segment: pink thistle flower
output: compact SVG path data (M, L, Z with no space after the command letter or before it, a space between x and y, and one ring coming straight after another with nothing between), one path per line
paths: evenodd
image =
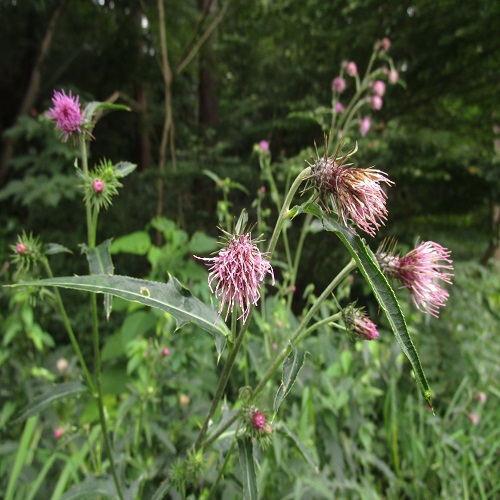
M55 429L53 433L53 437L56 439L58 439L62 437L65 432L64 428L60 427L60 428Z
M383 100L379 95L375 95L371 97L370 100L371 105L374 110L379 110L382 108L383 104Z
M162 351L162 355L166 357L167 356L170 354L170 350L168 348L164 348Z
M208 262L209 272L208 282L210 289L221 302L218 312L219 317L227 304L226 320L237 304L242 312L238 318L245 323L249 315L252 304L256 306L261 295L259 290L267 273L271 274L273 285L274 281L273 270L269 261L269 254L261 252L256 244L258 240L252 240L251 233L231 235L227 234L225 247L218 251L216 256L211 258L197 258ZM215 280L217 284L214 291L212 284Z
M355 153L356 149L345 155L337 158L340 148L340 144L337 151L333 157L324 156L313 159L314 163L310 164L313 183L319 194L320 200L327 211L329 210L327 204L333 197L333 208L338 214L340 220L347 226L350 218L362 230L373 237L386 219L388 213L386 207L386 195L380 184L384 183L389 186L393 184L382 171L371 168L356 168L342 165L346 160ZM327 143L325 137L325 151L328 151Z
M104 183L101 179L97 178L93 180L92 185L92 190L97 194L99 194L103 192L105 187Z
M340 94L346 89L346 82L344 78L340 77L337 77L333 79L332 84L332 90Z
M362 137L365 137L370 129L371 125L371 122L370 117L365 117L361 120L360 125L360 133Z
M68 96L64 91L60 92L54 90L54 94L52 98L53 108L49 108L47 116L56 120L56 124L63 134L63 139L65 143L70 135L76 132L81 133L82 131L81 127L84 121L79 102L79 96L72 96L71 89Z
M379 96L384 96L386 89L386 83L381 80L377 80L372 83L372 88L373 92Z
M335 112L341 114L339 113L343 113L344 109L344 107L341 102L337 102L335 105Z
M378 42L378 43L380 50L385 51L383 52L388 52L391 46L391 42L389 38L385 37L383 39Z
M407 288L413 302L419 311L430 314L435 317L439 317L439 308L444 306L449 296L448 292L438 284L439 280L451 284L453 266L450 258L451 252L437 243L431 241L422 243L402 257L394 253L395 244L384 242L379 248L376 255L383 272L401 282L403 288Z
M25 255L28 251L29 249L27 244L23 242L18 242L16 245L16 250L17 254L21 255Z
M348 331L354 338L358 337L364 340L376 340L380 335L376 326L366 314L363 308L356 308L354 304L351 304L344 309L342 313Z
M264 153L268 153L269 151L269 141L263 140L259 142L259 146L260 148Z
M343 63L346 70L346 72L350 77L354 77L356 76L358 72L356 63L352 61L351 61Z
M265 416L263 413L256 409L252 414L251 418L251 422L254 428L258 430L261 430L265 428L266 424L267 421Z

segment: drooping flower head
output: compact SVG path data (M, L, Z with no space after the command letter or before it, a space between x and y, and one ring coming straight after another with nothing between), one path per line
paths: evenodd
M260 289L264 281L266 274L270 273L274 285L274 276L272 267L268 259L269 255L260 251L257 245L258 240L252 240L251 232L231 235L225 232L224 246L212 258L196 258L206 261L210 271L208 281L210 289L220 301L219 316L227 305L225 320L232 311L238 306L242 314L237 318L246 322L251 309L251 305L257 305L260 295ZM212 286L215 281L215 290Z
M376 340L380 335L375 324L373 322L366 314L363 308L359 308L355 307L355 304L351 304L342 311L343 319L348 332L353 339L358 338L365 340Z
M388 213L386 207L386 195L380 183L384 183L389 186L393 184L382 171L371 168L356 168L351 166L352 164L343 165L347 159L356 153L357 147L349 153L339 157L341 143L332 157L327 156L328 146L325 136L325 154L320 157L316 149L317 158L312 158L313 163L309 164L311 168L311 183L318 193L320 202L327 211L331 209L337 213L340 220L348 227L350 219L362 230L373 237L386 219Z
M333 79L332 84L332 90L340 94L345 90L346 86L346 82L344 78L340 77L337 77Z
M47 115L55 120L57 126L63 134L63 139L65 143L69 136L74 133L82 133L82 125L85 121L81 111L79 100L79 96L73 96L70 89L68 96L63 89L61 92L54 90L54 94L52 98L53 108L49 108Z
M439 317L439 308L444 306L449 296L447 290L440 286L439 281L452 284L453 268L449 250L434 242L422 242L412 250L402 257L395 252L396 241L384 241L377 251L376 256L383 273L398 280L409 291L412 301L421 312L430 314L435 317Z

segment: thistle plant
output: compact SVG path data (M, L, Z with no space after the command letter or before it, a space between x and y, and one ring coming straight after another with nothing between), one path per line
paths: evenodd
M371 120L364 114L367 106L376 111L382 107L386 91L385 78L393 85L399 78L389 56L390 40L384 39L377 43L363 78L355 61L346 61L332 83L332 103L330 108L317 110L312 114L323 126L325 137L322 149L316 146L316 156L303 162L303 167L284 195L279 192L273 172L269 141L262 141L256 146L262 177L277 213L273 230L254 239L248 224L248 214L244 209L232 228L224 228L219 250L210 256L196 255L208 268L207 285L212 293L214 305L201 302L171 275L165 284L113 274L108 242L97 246L96 231L100 209L109 208L121 184L120 179L132 171L134 166L125 162L115 165L104 159L92 170L87 164L96 110L116 107L108 104L90 103L81 111L78 96L56 91L49 116L55 120L64 140L74 139L81 149L81 162L77 167L86 211L88 240L85 249L90 267L89 275L53 278L48 262L35 241L23 234L14 246L15 261L21 263L40 254L49 278L28 283L35 286L50 286L91 292L91 310L95 373L90 373L58 292L58 305L86 381L86 388L97 403L102 434L114 487L110 494L118 499L137 480L145 481L159 472L154 464L143 478L136 469L128 476L115 465L117 453L112 447L101 381L100 337L96 293L105 294L104 315L109 318L112 296L158 309L175 318L179 327L190 321L213 336L221 368L208 409L198 423L192 443L182 451L182 459L170 465L170 472L152 497L161 499L174 487L185 497L190 484L195 484L209 462L208 455L219 453L216 442L227 440L219 457L217 473L209 494L214 495L237 446L245 478L245 497L256 498L257 485L253 441L268 443L287 413L278 414L282 402L292 391L306 361L304 341L323 326L361 341L375 341L382 334L363 306L357 306L356 300L342 298L338 292L355 269L365 279L413 370L418 388L432 409L431 392L395 293L386 277L404 286L418 310L436 316L448 297L444 284L451 284L452 264L449 251L435 242L424 242L402 257L392 245L384 244L374 253L358 232L372 239L389 220L386 189L395 185L384 170L354 164L358 145L345 151L352 134L367 135ZM329 284L316 296L311 294L306 308L286 334L275 338L266 322L272 311L266 310L266 294L276 287L277 304L285 303L287 312L291 315L291 300L300 266L301 254L314 219L351 256L349 262L336 274L329 275ZM267 359L262 360L257 374L245 373L246 384L232 401L228 401L227 384L234 377L238 359L245 361L250 348L245 339L249 330L261 334L267 347ZM230 180L223 191L225 204L219 215L219 223L228 225ZM301 218L303 222L295 247L288 238L287 227ZM154 350L163 364L173 358L169 349L155 344ZM134 339L132 347L143 356L147 351L148 341ZM350 102L342 103L339 98L350 89L354 91ZM258 230L268 228L262 219L254 221ZM189 397L183 394L182 408L189 406ZM263 215L261 201L258 197L257 213ZM386 64L373 70L375 61L382 61ZM274 377L281 370L281 381L277 384ZM144 369L141 376L148 382Z

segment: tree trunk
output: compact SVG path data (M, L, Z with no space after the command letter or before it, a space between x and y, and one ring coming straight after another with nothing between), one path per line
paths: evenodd
M40 47L40 51L33 67L28 85L22 102L14 122L15 123L20 116L28 113L34 106L39 95L42 67L48 55L59 20L68 0L62 0L54 11L52 15ZM4 142L0 155L0 187L4 184L8 170L8 164L14 153L15 142L13 138L7 138Z

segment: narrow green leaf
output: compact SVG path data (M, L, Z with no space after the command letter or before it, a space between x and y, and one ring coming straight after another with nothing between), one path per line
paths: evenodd
M88 390L86 386L79 382L68 382L56 385L55 385L35 398L25 407L20 415L14 422L18 422L37 414L57 401L83 393Z
M85 245L83 247L87 257L91 274L101 274L112 275L114 271L114 267L111 258L110 250L111 240L107 239L100 244L95 248L90 248ZM104 294L104 307L107 321L109 319L112 308L112 294Z
M281 403L290 391L301 369L304 364L307 353L305 351L298 349L294 346L291 346L291 352L285 359L283 365L283 372L281 385L277 392L273 406L273 412L276 414Z
M83 116L86 121L90 123L92 122L96 123L100 117L103 110L115 110L130 111L130 108L124 105L110 103L104 102L92 101L85 106L83 110Z
M127 176L134 171L137 167L137 165L130 162L124 161L122 161L115 164L114 167L116 177L121 178Z
M240 464L242 472L242 478L244 490L244 500L258 500L258 493L257 480L253 452L253 445L252 440L249 436L244 438L238 439L238 443Z
M309 465L311 466L315 473L319 473L319 468L317 462L314 458L311 453L297 435L290 431L287 426L281 422L275 429L280 432L289 438L297 448Z
M54 286L97 293L107 293L131 301L136 302L168 312L176 319L178 328L188 322L192 322L215 337L218 355L221 355L224 342L220 342L220 336L227 337L230 333L228 327L219 317L217 313L212 307L205 304L198 299L174 277L170 277L168 283L160 283L123 276L93 275L89 276L79 276L48 279L11 285L9 286Z
M66 247L62 245L55 243L49 243L44 246L44 251L45 255L52 255L65 252L68 253L72 253L72 251Z
M163 500L172 486L170 481L166 478L160 485L151 498L151 500Z
M36 429L38 422L38 416L34 416L26 422L24 429L15 458L13 466L10 472L8 486L5 495L5 500L10 500L14 498L16 484L23 467L26 461L26 458L30 449L30 444Z
M371 251L360 237L352 232L332 218L324 214L323 223L326 230L334 232L344 244L357 264L360 271L371 288L381 308L384 312L390 324L396 339L402 350L410 362L415 374L416 380L421 393L432 410L431 391L419 359L418 354L409 334L405 319L393 290L380 270L374 259Z

